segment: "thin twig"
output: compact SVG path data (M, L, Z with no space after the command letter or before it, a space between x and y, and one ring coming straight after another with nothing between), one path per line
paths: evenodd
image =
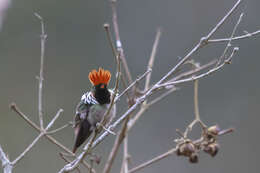
M260 34L260 30L257 30L257 31L249 33L247 33L243 35L235 37L234 36L231 40L233 41L233 40L237 40L242 39L249 38L258 34ZM214 43L225 42L230 41L230 39L231 38L223 38L221 39L212 39L208 40L208 43Z
M216 64L217 67L221 62L222 61L225 59L225 56L228 50L231 45L232 38L233 38L236 31L238 27L238 26L240 23L244 14L242 12L235 26L234 27L229 40L222 54L222 56L221 56Z
M128 78L128 83L132 83L132 77L129 69L128 66L125 56L124 51L122 45L121 39L120 38L119 29L117 15L116 4L116 0L109 0L111 1L112 15L112 19L114 30L116 41L116 46L119 53L120 51L121 56L119 57L123 60L122 61L124 68L126 74Z
M227 62L224 62L218 66L211 69L206 72L199 75L194 76L187 78L175 81L169 82L164 83L158 86L159 87L165 87L174 85L184 83L189 82L200 79L212 74L213 73L221 69L226 63ZM231 57L230 55L229 59L233 57L236 52L239 50L237 49L239 48L235 47L232 52Z
M125 135L124 142L123 157L121 171L121 173L128 173L129 169L128 163L129 165L129 161L130 157L129 159L128 146L128 134L126 131ZM128 132L128 127L127 130Z
M199 108L198 95L198 80L195 80L194 83L194 107L195 119L200 120Z
M164 153L159 155L159 156L154 157L154 158L149 160L149 161L143 163L138 166L136 166L136 167L129 170L129 173L133 173L138 171L150 165L163 159L173 154L176 150L176 148L173 148Z
M16 165L23 157L24 159L24 157L32 148L44 134L45 133L40 133L33 141L19 156L11 163L14 165Z
M176 91L177 88L173 86L172 86L173 88L167 91L167 92L156 98L149 103L145 105L142 105L141 109L140 110L130 121L128 125L130 126L127 128L131 129L137 121L146 110L151 106L162 99L170 94L175 91ZM209 67L217 62L217 60L214 60L209 63L195 69L184 73L182 73L178 76L174 78L171 80L169 81L174 81L178 79L182 78L186 76L189 76L198 72L204 69Z
M127 131L127 124L129 120L129 116L125 121L119 135L117 137L114 144L112 149L111 150L110 154L104 168L103 173L109 173L111 170L114 160L119 149L119 147L121 144L124 138Z
M41 36L40 34L41 42L41 55L40 70L40 74L38 78L39 82L39 86L38 101L38 111L41 130L42 129L44 128L43 121L43 115L42 100L43 82L43 74L44 60L45 48L45 44L47 36L47 34L45 34L45 30L44 21L42 17L37 13L34 13L36 17L40 20L41 24Z
M152 69L149 69L139 77L133 82L123 91L117 96L115 102L117 102L120 98L121 97L129 90L135 85L136 85L136 83L140 82L142 79L150 73L151 73Z
M117 61L117 57L118 53L113 43L113 42L110 30L110 25L108 24L104 24L104 28L106 32L107 38L109 42L111 48L116 61ZM124 78L124 74L121 73L121 80L123 83L123 85L126 86L126 83ZM130 98L130 96L128 92L126 90L126 93L129 100ZM125 88L127 87L123 87Z
M206 64L200 66L196 68L189 71L185 72L182 73L170 80L167 82L175 81L183 78L189 76L196 74L196 73L208 68L215 64L216 64L217 60L218 59L215 59Z
M37 125L26 116L18 107L15 103L11 103L10 105L10 109L17 113L21 118L25 120L28 124L39 132L41 132L40 126L39 128L38 125Z
M160 27L157 31L155 38L155 39L151 53L149 61L147 67L147 72L150 69L154 68L153 67L154 62L156 53L157 51L158 46L161 35L162 31L161 33L161 29ZM145 83L145 87L144 91L148 90L150 84L151 74L150 72L146 77Z
M211 31L205 38L207 42L211 37L223 24L226 20L234 11L240 4L242 1L243 0L238 0L236 3L229 11L221 20Z
M158 97L148 103L147 102L144 106L143 104L141 108L136 115L129 121L128 126L128 131L134 126L137 121L146 110L154 104L160 101L164 98L169 95L173 92L177 90L177 88L176 87L172 87L172 88L168 90L164 93Z
M59 116L60 114L63 110L61 108L57 113L55 117L51 120L47 127L43 130L42 131L33 141L15 160L11 163L14 165L18 163L32 148L38 141L41 137L45 135L47 130L51 127Z
M241 0L238 0L236 3L228 12L217 24L206 36L201 38L198 44L185 56L165 75L158 83L159 84L160 84L175 72L179 69L179 67L185 63L191 56L192 55L196 52L202 47L208 43L208 41L212 36L223 24L227 19L234 11L239 5L241 2Z
M48 131L46 134L50 135L58 132L64 129L65 128L70 126L71 124L72 123L68 123L58 128L51 131Z
M50 122L45 129L46 132L54 123L58 118L63 111L63 109L59 109L55 116L54 117Z
M146 106L147 108L160 101L167 96L171 94L171 93L176 91L177 90L179 89L175 87L172 87L172 88L168 90L164 93L158 97L146 104L148 105Z
M40 133L43 131L33 122L18 108L15 103L12 103L10 107L13 111L14 111L21 117L32 127ZM52 143L54 144L66 152L72 155L73 156L75 156L75 154L70 150L51 136L47 134L43 135Z
M113 43L113 42L110 30L110 25L106 23L105 25L104 23L104 28L106 32L107 38L109 42L109 44L112 50L113 54L115 58L117 57L118 53ZM116 59L115 59L116 61L118 60Z
M117 61L116 60L117 68L117 72L115 86L113 91L112 96L111 102L107 111L105 112L104 117L100 123L101 125L102 127L102 125L104 126L107 125L103 123L106 123L107 118L109 115L115 103L116 96L118 92L120 78L121 70L121 63L120 65L121 60L120 62L121 53L119 52L116 59ZM108 129L108 133L110 130L111 129Z

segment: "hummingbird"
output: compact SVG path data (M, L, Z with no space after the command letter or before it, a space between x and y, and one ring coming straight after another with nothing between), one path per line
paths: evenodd
M80 101L76 107L76 112L74 120L74 129L75 141L73 149L74 154L79 146L86 141L86 140L96 128L98 123L100 123L104 117L106 112L110 106L112 93L113 91L107 88L111 77L111 73L107 70L102 69L104 68L99 68L98 71L94 69L89 73L88 77L92 85L92 87L90 91L83 94ZM104 125L106 126L110 124L116 113L116 108L114 104L109 114L104 121Z

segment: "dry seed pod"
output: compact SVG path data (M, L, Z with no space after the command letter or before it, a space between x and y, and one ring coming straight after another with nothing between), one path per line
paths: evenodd
M219 149L219 145L217 143L214 143L210 144L204 148L204 151L209 154L213 157L217 155L215 154L217 154Z
M198 163L198 154L196 153L192 153L189 157L189 161L192 163Z
M195 152L195 147L193 143L189 142L185 143L183 143L179 148L177 151L177 155L180 155L189 156L193 153Z
M208 132L212 134L213 135L218 135L221 129L220 128L218 125L213 125L215 126L212 126L208 128Z

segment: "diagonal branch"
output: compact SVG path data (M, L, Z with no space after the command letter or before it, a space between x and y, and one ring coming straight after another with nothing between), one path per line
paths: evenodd
M128 91L139 82L146 76L150 73L151 73L152 69L149 69L139 77L137 77L137 79L133 82L123 91L117 96L115 102L117 102L126 92L127 94L127 90Z

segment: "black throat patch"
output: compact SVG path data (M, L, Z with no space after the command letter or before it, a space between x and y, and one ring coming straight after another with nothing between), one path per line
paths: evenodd
M94 86L94 95L95 99L100 103L98 104L109 104L110 102L110 93L107 88L107 85L103 84L99 84L99 85Z

